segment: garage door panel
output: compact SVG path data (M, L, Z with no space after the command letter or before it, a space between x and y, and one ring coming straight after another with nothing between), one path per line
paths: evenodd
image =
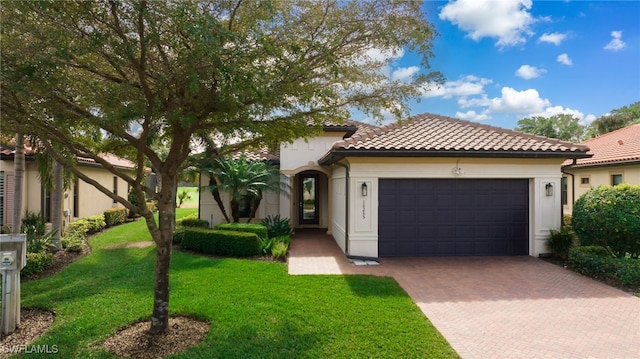
M443 256L466 255L524 255L528 253L528 217L529 209L528 180L461 179L379 179L379 256Z

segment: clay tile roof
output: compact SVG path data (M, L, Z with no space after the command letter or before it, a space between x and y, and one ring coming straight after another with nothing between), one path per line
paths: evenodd
M235 152L231 155L233 159L238 159L243 153L248 160L257 161L279 161L279 148L274 151L270 151L266 146L258 149L246 149L239 151Z
M551 156L586 157L587 146L570 143L565 141L527 134L483 124L430 114L422 114L402 123L394 123L381 128L373 127L359 132L348 138L334 143L333 150L346 153L363 151L370 152L382 151L388 153L395 151L408 151L450 154L460 153L480 155L485 154L534 156L538 158L541 154Z
M578 159L576 166L589 166L611 164L625 162L636 162L640 161L640 124L635 124L600 136L581 143L590 149L588 153L594 155L590 158ZM571 161L567 161L563 165L569 165Z
M135 168L135 163L127 159L116 156L112 154L99 154L102 158L113 166L128 169ZM84 157L77 157L78 163L81 163L98 165L96 161L90 158Z

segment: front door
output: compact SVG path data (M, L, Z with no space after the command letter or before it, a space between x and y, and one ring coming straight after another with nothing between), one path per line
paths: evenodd
M299 177L298 189L299 207L299 224L319 224L319 210L318 206L319 182L319 178L317 174L301 174Z

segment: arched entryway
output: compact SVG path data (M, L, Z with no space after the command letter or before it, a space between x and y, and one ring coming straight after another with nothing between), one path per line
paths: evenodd
M294 175L292 180L291 203L291 215L293 225L297 228L327 228L329 223L329 184L328 177L325 173L315 170L305 170L299 172Z

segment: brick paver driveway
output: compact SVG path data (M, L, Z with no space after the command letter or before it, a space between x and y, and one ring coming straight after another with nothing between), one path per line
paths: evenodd
M532 257L402 258L382 259L379 266L356 266L348 262L329 236L304 234L295 238L290 249L289 274L368 274L393 276L460 355L467 358L640 358L640 299L565 269Z

